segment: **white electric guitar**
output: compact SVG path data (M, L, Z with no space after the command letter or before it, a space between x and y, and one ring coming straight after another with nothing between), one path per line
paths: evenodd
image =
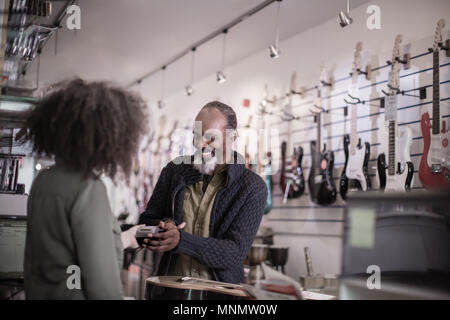
M346 199L347 192L357 190L367 191L371 187L370 180L368 173L368 163L370 156L370 145L367 141L362 145L361 141L358 137L357 132L357 109L360 101L358 97L359 96L358 81L358 76L361 69L361 59L362 43L358 42L356 46L352 71L352 83L348 91L349 98L355 102L344 100L352 107L351 133L344 136L344 141L345 165L341 175L340 184L340 193L342 198Z
M386 157L384 153L380 154L378 158L378 173L380 181L380 188L387 192L401 192L406 190L410 190L412 184L414 169L410 156L410 148L412 141L412 133L411 128L403 127L399 131L397 123L397 110L399 85L399 81L400 62L396 59L400 57L400 45L402 41L402 35L397 35L395 41L391 63L392 68L390 80L388 85L389 91L388 95L385 97L386 101L385 106L385 118L381 144L388 147L388 155L386 164Z

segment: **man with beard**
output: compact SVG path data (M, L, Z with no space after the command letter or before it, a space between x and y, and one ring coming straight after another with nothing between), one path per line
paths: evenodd
M257 174L246 168L244 158L231 148L237 136L237 121L235 112L231 107L218 101L214 101L204 106L197 116L194 131L194 144L196 151L192 156L176 158L163 169L145 211L140 216L139 223L148 224L156 219L161 220L160 225L165 232L148 235L153 237L144 240L144 246L155 252L164 252L156 274L187 276L233 283L240 283L244 281L243 263L250 249L263 215L268 194L265 182Z

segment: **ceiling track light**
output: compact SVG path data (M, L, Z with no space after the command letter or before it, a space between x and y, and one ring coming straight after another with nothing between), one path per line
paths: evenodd
M165 74L166 66L163 66L161 70L161 91L160 100L158 100L157 104L159 109L165 108L164 107L165 105L164 100L165 78Z
M171 58L159 67L156 68L148 72L139 78L133 81L129 85L129 87L137 85L139 80L143 80L152 76L160 71L162 66L168 66L185 57L193 48L197 48L202 45L215 38L224 32L224 30L229 30L243 22L248 18L268 7L275 2L280 2L283 0L261 0L261 3L250 9L228 23L226 25L222 26L191 45ZM278 39L275 45L272 45L271 54L274 58L279 55L278 44ZM221 70L223 74L225 70ZM278 5L278 12L279 10L279 3Z
M187 96L191 96L193 93L194 92L192 86L194 78L194 74L195 58L195 53L196 49L195 47L191 49L192 54L191 55L191 63L190 76L190 80L189 85L186 86L185 91L187 95Z
M353 19L350 16L350 0L347 0L347 10L346 12L342 11L339 14L339 16L340 26L344 28L345 27L353 23Z
M226 82L227 79L224 73L225 66L226 48L226 40L228 31L226 28L223 32L222 54L221 68L216 74L216 79L218 83L222 83Z
M185 91L187 96L191 96L193 93L193 89L191 85L189 85L185 87Z
M269 47L269 52L270 58L274 59L278 58L280 54L279 45L279 19L281 3L282 0L277 0L277 8L276 19L275 38L275 44L271 44Z
M227 79L225 75L222 71L218 71L216 75L216 79L218 83L223 83L227 81Z

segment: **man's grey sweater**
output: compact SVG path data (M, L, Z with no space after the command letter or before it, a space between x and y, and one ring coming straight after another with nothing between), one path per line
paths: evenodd
M235 164L227 164L227 182L224 188L217 193L211 214L210 227L210 237L204 238L180 230L180 241L177 247L171 251L164 254L158 269L158 275L169 274L174 266L178 253L188 254L211 269L217 281L232 283L240 283L244 281L243 263L252 244L263 215L268 195L266 184L261 177L244 166L242 155L234 153ZM139 218L139 223L149 224L152 219L172 218L179 225L182 221L182 211L185 188L199 181L204 177L192 164L186 164L186 160L193 158L177 158L166 166L162 171L146 209Z

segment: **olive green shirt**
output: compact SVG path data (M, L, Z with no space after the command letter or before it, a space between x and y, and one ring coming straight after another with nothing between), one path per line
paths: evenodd
M111 211L105 186L100 179L84 179L81 174L67 169L60 164L41 171L33 183L27 205L27 229L24 268L25 291L27 299L123 299L120 277L120 270L122 266L123 252L118 223ZM81 288L73 287L76 283L76 266L80 271L79 276Z
M212 176L205 175L203 180L187 187L185 191L183 205L182 218L186 225L183 230L191 234L206 238L209 237L210 219L215 199L217 192L225 186L227 176L225 170L221 170ZM185 254L179 254L175 267L175 275L183 276L187 276L205 279L213 279L211 271L204 265L195 259Z

